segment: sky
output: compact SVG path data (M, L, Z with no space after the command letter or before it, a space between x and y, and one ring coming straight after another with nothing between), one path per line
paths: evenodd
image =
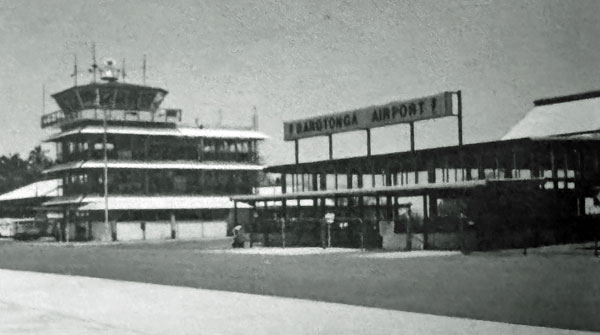
M495 140L501 137L530 110L534 99L600 89L600 1L591 0L413 1L325 1L317 0L153 1L0 0L0 45L2 52L0 67L0 122L5 130L0 133L0 154L18 153L25 154L52 132L40 128L40 116L58 109L49 95L72 86L73 56L77 54L80 85L92 79L85 70L91 65L91 44L95 42L99 61L110 57L120 63L126 59L127 82L140 83L143 55L148 59L147 83L170 91L162 106L182 109L185 123L217 124L220 109L224 125L241 126L250 125L254 105L259 113L259 129L271 137L260 148L266 164L293 163L294 144L283 140L283 121L355 109L366 106L427 96L445 91L463 91L464 143ZM446 118L416 124L416 149L456 144L456 118ZM407 125L375 129L372 134L373 154L410 149ZM366 153L364 131L333 135L334 157L358 156ZM308 161L328 158L326 137L300 140L300 161ZM44 84L47 91L44 109L42 88Z

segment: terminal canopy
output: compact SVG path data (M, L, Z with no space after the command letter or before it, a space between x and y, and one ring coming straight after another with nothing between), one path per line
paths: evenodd
M156 111L159 107L168 92L164 89L124 83L114 82L99 82L81 86L75 86L60 92L52 95L61 109L66 114L75 113L82 110L99 108L103 109L149 111Z

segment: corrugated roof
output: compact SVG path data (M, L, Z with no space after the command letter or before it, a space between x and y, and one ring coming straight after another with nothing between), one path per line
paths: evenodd
M235 206L228 196L109 196L108 201L108 206L109 210L146 210L181 209L229 209ZM69 204L69 203L76 204L80 203L83 205L78 210L104 210L105 207L104 198L96 196L90 196L80 199L66 199L71 202L54 199L43 204L45 206L51 206ZM238 208L247 208L247 205L238 205Z
M220 129L199 128L191 127L162 128L129 127L127 126L107 126L107 133L113 134L161 136L211 138L234 139L250 139L263 140L268 138L268 136L260 132L252 130ZM72 135L77 134L103 134L104 130L102 126L95 126L91 125L70 130L53 135L45 140L47 142Z
M0 195L0 201L9 201L14 200L29 199L41 197L54 197L59 196L60 179L53 179L51 180L45 180L39 181Z
M577 100L552 104L536 106L502 138L504 140L522 138L543 137L556 135L582 133L596 131L600 131L600 98Z
M108 169L175 169L198 170L253 170L258 171L263 170L263 166L254 164L213 162L183 161L154 161L150 162L144 161L108 161ZM104 161L81 161L62 164L57 165L44 171L45 174L66 170L79 169L93 169L104 168Z

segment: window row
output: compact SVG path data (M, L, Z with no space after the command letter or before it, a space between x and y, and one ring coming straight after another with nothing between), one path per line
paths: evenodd
M189 171L167 170L113 170L108 172L108 193L113 194L140 195L145 194L249 194L256 185L258 177L257 171L225 171L211 170ZM63 179L63 195L89 194L103 194L104 190L103 176L103 170L68 173Z

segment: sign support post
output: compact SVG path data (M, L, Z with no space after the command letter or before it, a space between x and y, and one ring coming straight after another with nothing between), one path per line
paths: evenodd
M414 126L414 122L411 122L409 123L410 127L410 136L411 152L414 153L415 149L415 138L414 140L415 135Z
M299 162L299 140L297 139L295 139L295 163L298 164Z
M463 144L463 129L462 125L463 121L462 116L463 118L462 111L462 91L460 90L456 92L457 96L457 105L458 109L457 113L458 121L458 136L459 146L460 148Z
M366 130L367 140L367 156L370 157L371 155L371 131L368 127Z
M332 160L333 158L333 147L332 138L332 134L328 134L329 153L329 160Z

